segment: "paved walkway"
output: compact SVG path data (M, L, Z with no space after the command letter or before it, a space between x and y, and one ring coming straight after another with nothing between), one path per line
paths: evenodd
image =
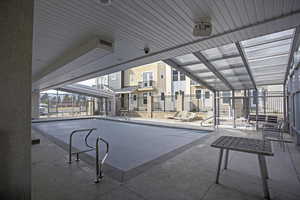
M256 156L249 154L234 152L230 155L228 170L222 171L219 185L214 184L216 173L218 150L210 147L211 142L221 135L228 135L252 137L258 137L257 132L243 132L236 130L223 130L219 129L202 143L187 150L164 162L154 166L145 172L123 183L118 182L107 176L100 184L94 184L93 181L95 172L94 167L83 162L75 163L69 166L66 162L66 154L68 153L37 133L32 133L41 139L41 144L32 146L32 180L33 200L47 199L80 200L110 199L117 200L136 200L140 199L155 200L161 199L168 200L184 199L191 200L205 200L222 199L239 200L243 199L252 200L262 199L263 194L262 191L257 160ZM300 151L292 144L288 144L288 152L283 152L276 142L273 147L275 156L267 159L267 162L270 174L270 181L269 181L271 197L275 200L296 200L300 199Z

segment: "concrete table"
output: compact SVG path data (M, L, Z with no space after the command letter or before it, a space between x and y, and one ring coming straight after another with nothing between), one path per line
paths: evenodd
M260 170L262 181L264 196L266 199L270 199L269 189L267 184L268 174L266 163L265 156L273 156L271 145L271 142L267 140L263 140L247 138L227 136L222 136L219 138L211 144L212 147L219 148L220 150L218 166L216 180L216 184L220 183L219 182L219 178L222 161L223 153L224 149L226 150L225 161L224 169L227 169L229 153L229 150L257 154L259 163Z

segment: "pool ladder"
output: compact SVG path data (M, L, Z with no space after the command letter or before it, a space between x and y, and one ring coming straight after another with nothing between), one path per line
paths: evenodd
M80 129L72 131L69 138L69 156L68 163L71 164L72 162L72 155L76 154L76 159L74 159L78 162L80 159L79 160L79 155L80 153L84 153L96 150L96 176L95 183L99 183L100 180L103 179L103 167L104 163L108 156L109 150L109 144L107 141L100 137L97 137L95 147L89 144L88 142L88 138L91 134L93 131L97 130L96 128L93 128L89 129ZM85 133L83 132L87 132L87 133L84 140L85 142L85 144L88 149L80 151L72 152L72 138L75 133ZM102 142L106 145L106 151L104 156L100 162L100 159L99 157L100 155L99 151L100 153L99 143Z

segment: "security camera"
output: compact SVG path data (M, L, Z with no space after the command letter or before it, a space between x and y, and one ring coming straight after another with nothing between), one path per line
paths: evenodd
M150 52L150 48L148 47L144 47L144 53L147 54Z

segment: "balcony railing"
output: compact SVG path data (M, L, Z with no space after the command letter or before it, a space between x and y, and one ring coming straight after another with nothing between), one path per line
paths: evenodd
M153 88L155 83L153 80L149 80L151 81L144 81L138 82L138 87L141 88Z

